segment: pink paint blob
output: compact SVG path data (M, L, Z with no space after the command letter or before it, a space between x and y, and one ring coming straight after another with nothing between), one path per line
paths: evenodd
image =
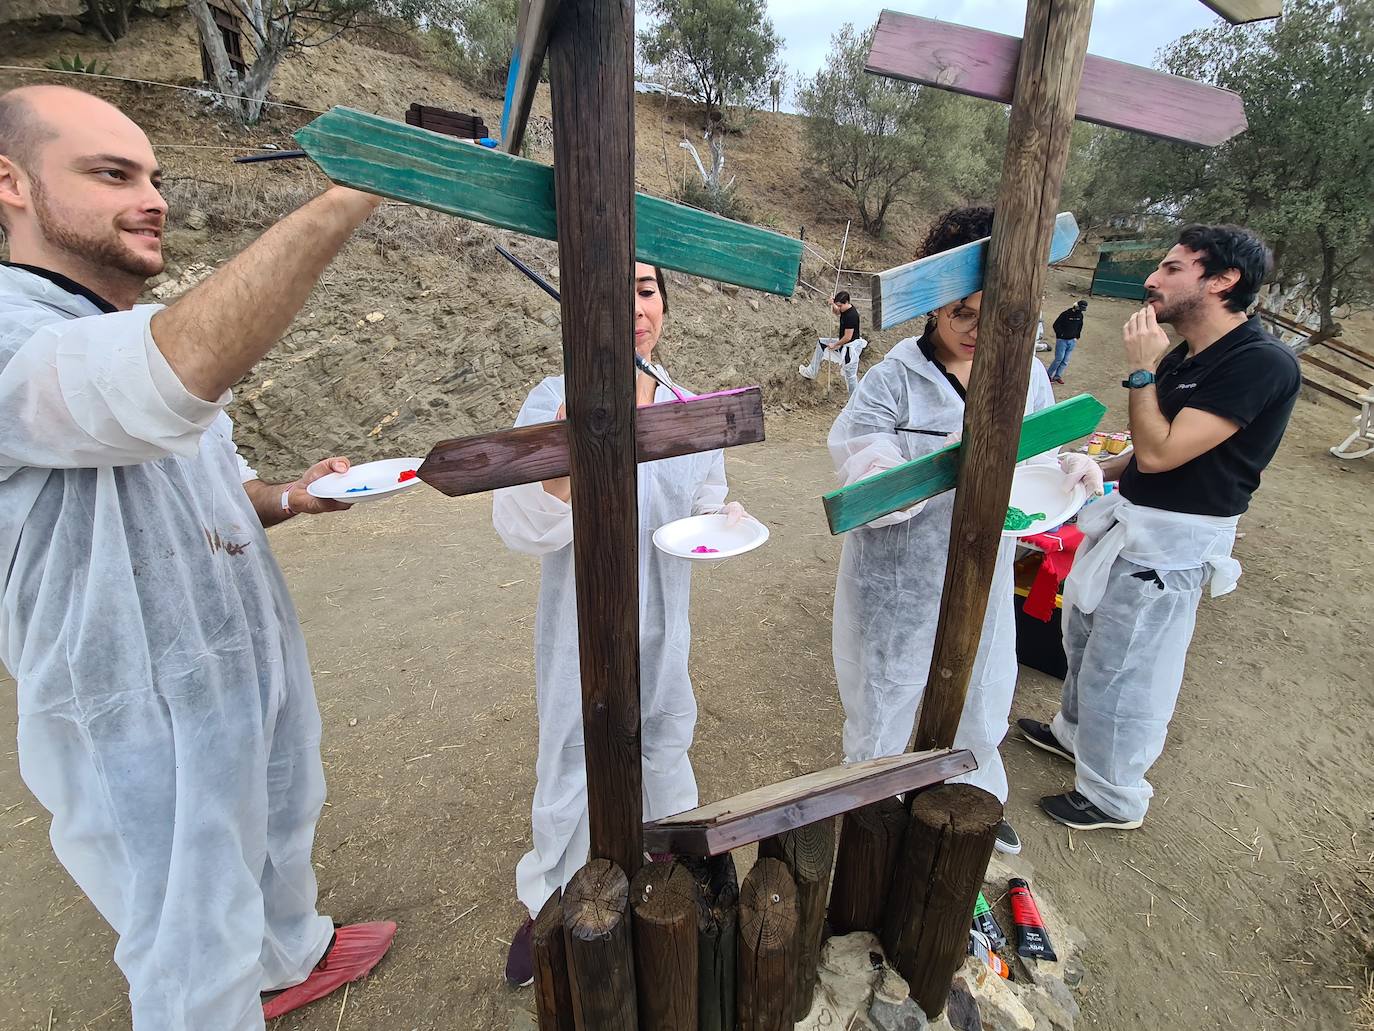
M700 545L692 549L692 553L697 554L711 554L718 553L719 549L712 548L704 545Z

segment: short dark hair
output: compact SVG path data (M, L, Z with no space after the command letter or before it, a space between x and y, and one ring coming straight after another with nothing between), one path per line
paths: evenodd
M838 291L833 298L833 303L845 304L850 302L850 294L846 291Z
M1273 268L1273 253L1258 235L1246 228L1235 225L1214 225L1192 224L1180 230L1177 243L1200 255L1204 278L1212 278L1230 269L1236 269L1240 275L1238 282L1221 296L1227 309L1233 312L1244 312L1252 305L1262 284Z

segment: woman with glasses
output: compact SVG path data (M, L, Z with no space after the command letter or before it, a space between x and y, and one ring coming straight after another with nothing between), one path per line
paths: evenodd
M850 531L844 541L834 607L833 650L838 687L846 714L842 743L847 763L899 753L908 747L928 674L945 576L954 493L948 492ZM931 314L921 335L902 340L868 372L831 429L828 444L842 486L936 451L957 439L963 424L966 390L977 345L982 291L944 305ZM979 769L958 779L986 789L1005 804L1009 787L998 749L1005 732L1017 675L1013 598L1013 539L1002 541L979 646L955 746L972 750ZM931 228L918 256L924 257L990 236L993 211L986 206L947 211ZM1033 361L1025 396L1005 399L1028 415L1055 402L1043 365ZM1101 492L1101 476L1095 463L1080 454L1059 460L1067 474L1085 480L1090 492ZM1006 853L1020 852L1020 839L1005 819L998 828L997 847ZM1053 453L1030 461L1055 462Z

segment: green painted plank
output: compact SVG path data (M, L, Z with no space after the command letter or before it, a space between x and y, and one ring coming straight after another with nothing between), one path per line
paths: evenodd
M823 502L832 534L843 533L883 516L955 488L962 455L960 443L955 443L930 454L823 495ZM1024 418L1017 454L1018 462L1066 444L1090 433L1096 428L1106 410L1105 406L1090 394L1080 394Z
M553 171L548 166L353 109L336 107L294 133L299 144L333 182L545 239L556 239ZM640 193L636 194L637 258L662 267L786 296L793 293L800 269L802 242L786 236Z

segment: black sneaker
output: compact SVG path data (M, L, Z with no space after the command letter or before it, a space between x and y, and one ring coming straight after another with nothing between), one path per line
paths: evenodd
M1068 827L1082 831L1105 829L1127 830L1139 828L1143 824L1143 819L1125 820L1114 817L1106 813L1077 791L1071 791L1065 794L1042 797L1038 805L1054 820Z
M1060 742L1054 734L1050 725L1027 718L1017 719L1017 726L1024 738L1033 745L1056 756L1071 762L1075 762L1074 753Z
M1006 819L1002 819L997 826L994 845L997 850L1006 854L1015 855L1022 851L1022 844L1018 834Z
M532 940L534 920L527 918L514 935L508 954L505 972L505 979L512 987L522 987L530 985L534 978Z

